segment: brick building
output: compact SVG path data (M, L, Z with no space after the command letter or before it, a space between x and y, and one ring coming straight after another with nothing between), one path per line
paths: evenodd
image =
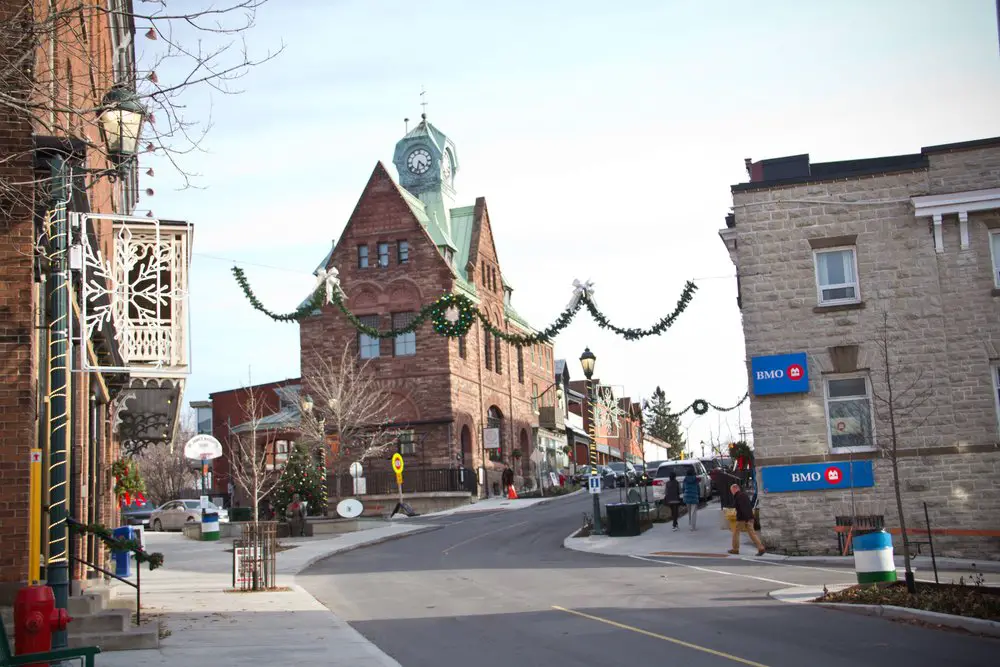
M824 552L836 548L835 515L851 515L851 496L859 513L883 515L887 527L899 528L889 462L878 450L891 442L884 401L888 398L880 338L884 312L890 319L890 363L899 423L898 457L905 517L909 529L923 528L923 501L935 530L995 531L1000 503L1000 165L1000 138L924 148L916 154L815 164L805 155L747 163L750 182L732 186L733 210L720 234L737 268L739 297L753 390L750 403L761 488L760 505L764 539L789 552ZM934 536L938 554L1000 559L1000 537L970 533ZM922 400L927 403L913 409L897 408Z
M572 381L568 384L571 390L580 400L571 404L569 409L575 414L580 416L584 432L590 434L592 416L597 416L593 421L598 463L603 465L615 461L641 461L643 456L642 443L642 407L628 397L616 397L612 387L602 384L598 378L593 378L594 390L597 398L592 407L587 391L587 382L583 380ZM573 457L578 465L589 464L589 441L581 438L573 446Z
M338 241L320 264L320 268L337 267L348 307L366 324L383 330L408 323L416 312L446 292L466 295L503 331L525 333L533 331L512 307L513 287L505 280L494 242L494 229L484 197L465 207L458 205L454 179L460 167L455 144L425 118L396 144L394 160L399 176L398 184L381 163L376 165ZM414 466L433 468L464 466L475 470L492 490L506 464L520 471L527 469L540 409L553 400L554 357L551 344L516 347L488 333L477 321L466 336L454 340L437 334L427 322L414 333L380 341L360 333L339 311L331 306L300 323L301 364L304 374L317 358L338 359L347 344L392 388L391 426L412 432L412 447L407 455L407 470ZM499 430L499 450L485 449L484 428Z
M135 248L147 229L159 225L164 246L175 264L164 276L171 286L186 293L189 229L152 220L135 225L107 215L129 215L136 202L138 171L134 161L108 173L116 164L95 109L106 109L108 91L135 91L135 64L131 1L87 2L0 0L0 61L26 63L28 67L0 67L0 89L12 96L0 106L0 307L0 493L0 605L6 604L29 577L29 451L41 449L43 470L53 466L46 443L51 420L66 434L66 504L53 503L42 488L42 556L51 565L68 563L74 590L98 573L76 559L104 566L106 553L96 538L74 536L50 542L46 527L68 516L81 522L117 525L119 520L110 470L124 443L135 447L172 439L187 361L186 312L180 303L162 319L159 308L132 302L122 309L121 292L134 277L132 264L123 264L123 249ZM49 296L55 289L54 276L63 267L69 282L58 301L69 304L67 355L50 355L50 340L62 339L52 324ZM48 365L58 366L64 358L67 382L65 422L57 413L59 400L50 401ZM55 228L57 200L65 201L69 252L59 251L50 236ZM136 352L152 338L159 338L156 358ZM145 330L132 326L140 319L146 320ZM110 279L120 270L129 280Z

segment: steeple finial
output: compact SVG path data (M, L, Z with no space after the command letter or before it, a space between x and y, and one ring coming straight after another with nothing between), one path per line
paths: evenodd
M421 117L425 121L427 117L426 110L427 105L426 96L426 89L422 86L420 94L420 98L421 100L420 104L422 108L422 112Z

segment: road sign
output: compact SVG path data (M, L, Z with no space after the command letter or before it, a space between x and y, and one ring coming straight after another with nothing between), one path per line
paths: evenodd
M363 472L363 468L361 462L352 462L349 468L350 473L353 478L358 478L362 476Z
M184 450L185 457L189 459L202 460L211 460L222 456L222 445L217 439L210 435L204 434L193 436L185 445Z
M395 453L392 458L392 469L396 472L397 476L401 475L404 469L404 463L403 458L400 453Z
M588 477L588 488L590 494L599 494L601 490L601 480L600 476L596 475L592 475Z
M403 474L398 472L397 471L396 476L397 485L401 485L403 480L402 475Z

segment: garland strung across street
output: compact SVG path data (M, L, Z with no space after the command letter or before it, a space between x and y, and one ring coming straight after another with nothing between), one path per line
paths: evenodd
M682 411L672 414L672 416L680 417L690 410L700 416L706 414L710 408L720 412L727 412L732 411L740 407L743 403L747 401L749 397L749 389L740 400L734 405L730 407L721 407L711 403L703 399L696 399Z
M460 294L448 293L422 308L406 326L383 331L365 325L345 305L337 268L316 271L317 285L309 299L293 312L281 314L268 310L254 294L242 269L234 266L231 271L252 307L276 321L300 321L326 304L331 304L341 311L358 331L374 338L387 339L415 331L428 320L438 334L450 337L464 336L477 318L489 333L519 347L542 342L549 342L569 325L581 308L585 307L599 326L614 332L630 341L664 333L688 306L697 287L693 282L687 281L673 311L648 328L624 328L614 325L597 307L593 297L593 284L588 280L585 284L575 279L573 298L554 322L542 331L532 334L518 334L502 331L485 316L470 299Z

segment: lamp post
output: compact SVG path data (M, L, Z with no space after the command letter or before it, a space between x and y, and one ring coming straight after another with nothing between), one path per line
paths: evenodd
M598 475L597 460L596 433L594 420L595 414L594 407L595 393L592 379L597 357L587 347L581 356L580 360L586 380L587 389L589 417L588 422L588 432L590 439L590 457L591 475ZM593 519L594 523L593 534L598 535L603 534L599 493L592 494L593 502Z
M46 582L53 592L57 609L67 609L70 580L67 477L69 416L70 412L68 319L70 312L67 212L73 193L73 168L65 156L57 155L49 160L52 199L54 203L48 242L48 253L50 258L48 304L48 395L49 425L48 429L49 501L47 525L48 553L46 564ZM97 121L113 168L89 172L114 179L125 171L136 154L142 126L146 113L134 92L124 87L114 87L105 95L98 111ZM67 648L67 631L53 632L52 649ZM30 502L40 502L40 498L32 498Z

